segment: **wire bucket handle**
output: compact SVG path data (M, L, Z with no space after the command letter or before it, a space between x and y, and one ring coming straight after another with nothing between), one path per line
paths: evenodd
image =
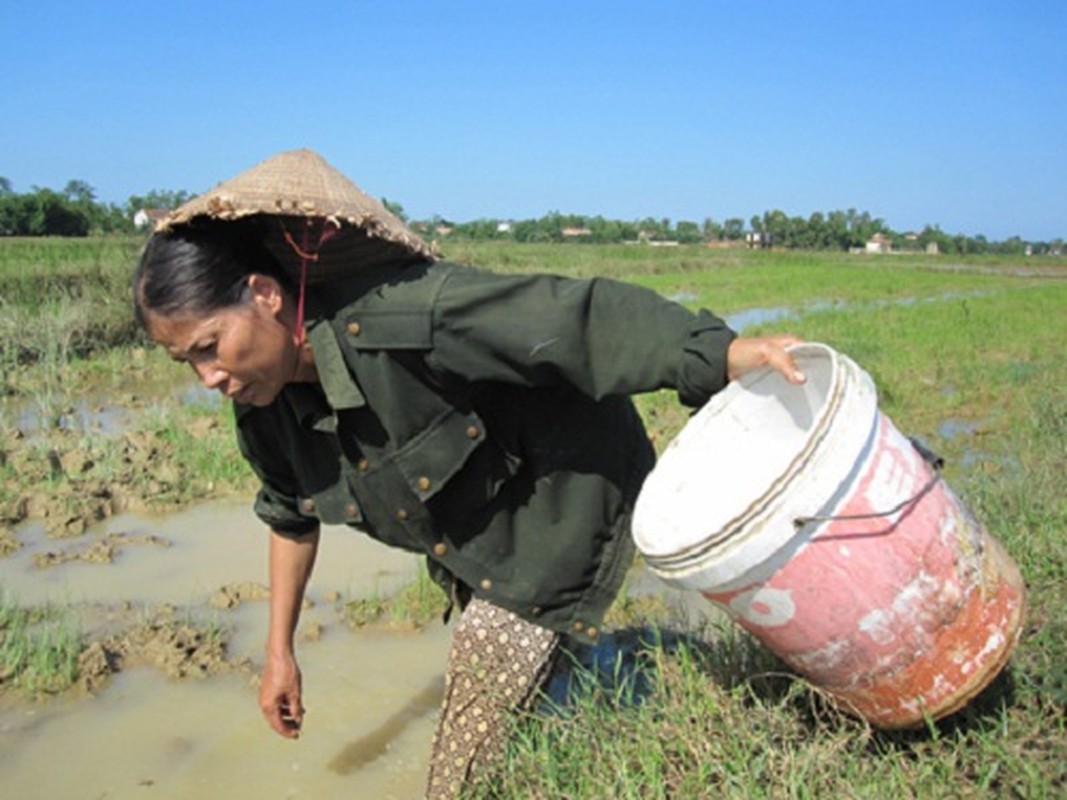
M859 514L839 515L819 515L798 517L793 520L794 528L798 531L809 523L887 518L918 502L941 480L944 463L944 458L932 451L918 438L909 436L908 440L923 459L932 469L933 473L929 480L912 496L891 508L884 511Z

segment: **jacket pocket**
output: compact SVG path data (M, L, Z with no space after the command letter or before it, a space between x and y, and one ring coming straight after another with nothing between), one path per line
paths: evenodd
M504 451L489 437L485 423L476 412L449 408L433 420L430 425L396 453L394 463L412 492L424 503L432 505L438 501L449 500L449 506L456 502L468 508L480 507L493 497L501 482L515 474L520 464L518 457Z

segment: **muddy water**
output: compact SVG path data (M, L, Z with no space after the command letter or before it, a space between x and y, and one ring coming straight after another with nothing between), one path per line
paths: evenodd
M153 669L132 669L118 674L95 698L0 708L0 765L5 797L129 798L338 797L409 798L420 794L450 630L436 623L423 633L352 632L339 621L332 593L352 597L387 592L415 576L416 559L342 528L327 528L309 595L313 605L303 613L302 630L321 626L321 637L298 644L308 709L303 737L294 743L279 738L261 721L251 674L238 672L202 680L169 681ZM236 659L250 658L258 669L266 627L266 603L249 601L231 609L217 609L209 603L221 587L243 582L265 582L266 534L245 503L215 503L162 519L124 514L79 540L46 540L32 525L19 531L24 548L0 563L0 584L22 603L55 602L150 608L162 603L178 604L200 618L211 618L232 631L228 653ZM35 566L34 555L59 548L78 548L107 533L150 534L170 544L135 544L121 549L112 564L69 562L44 569Z
M72 539L49 539L43 535L39 524L31 523L18 530L22 547L15 555L0 562L0 582L23 603L56 602L94 602L147 604L169 603L182 605L206 602L221 586L248 581L266 581L267 530L252 514L249 501L228 501L201 505L183 513L164 516L120 515L111 518L84 536ZM409 581L416 574L417 558L383 546L363 535L343 528L328 528L324 531L310 595L313 600L332 590L359 597L387 591ZM121 535L135 541L150 534L160 542L122 545L114 563L107 565L71 562L43 569L36 566L36 556L48 553L75 553L86 549L94 540L108 534Z

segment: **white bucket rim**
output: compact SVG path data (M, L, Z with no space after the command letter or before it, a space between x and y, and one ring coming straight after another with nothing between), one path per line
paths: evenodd
M830 383L825 400L810 428L803 446L766 489L737 514L721 526L718 531L690 545L667 554L643 554L647 562L656 568L669 570L689 565L706 557L710 552L729 545L730 541L744 532L752 521L765 513L766 509L787 492L794 477L814 456L826 438L833 415L840 402L843 382L838 354L834 349L818 342L806 342L790 346L787 350L797 362L813 358L826 358L830 363ZM765 367L744 375L735 382L738 386L737 391L744 391L777 372L773 367ZM694 416L694 420L717 413L731 400L722 393L715 397Z

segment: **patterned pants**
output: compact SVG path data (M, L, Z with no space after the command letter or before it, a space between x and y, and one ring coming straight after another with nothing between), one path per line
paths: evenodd
M445 678L445 693L440 717L432 745L425 797L432 800L457 797L462 786L476 783L501 754L509 725L515 713L529 707L551 670L560 639L559 634L523 620L514 614L482 600L473 599L465 609L454 633Z

